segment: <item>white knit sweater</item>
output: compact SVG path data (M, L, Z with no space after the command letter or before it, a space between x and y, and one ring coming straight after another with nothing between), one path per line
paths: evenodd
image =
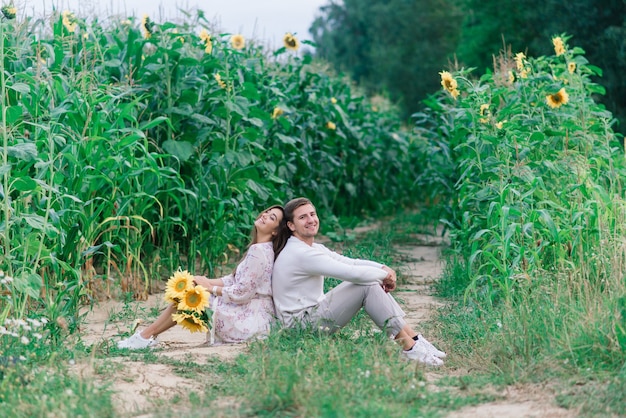
M277 315L284 325L291 326L294 319L299 318L302 312L318 304L324 297L323 289L325 276L362 285L381 283L387 275L382 264L367 260L349 258L332 251L323 245L315 243L311 246L296 237L292 236L279 256L275 261L272 276L272 289Z

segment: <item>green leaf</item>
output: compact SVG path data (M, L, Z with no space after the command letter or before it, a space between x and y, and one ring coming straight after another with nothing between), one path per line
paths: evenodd
M43 283L43 279L38 274L32 273L24 273L15 277L14 278L13 286L18 293L25 294L32 298L37 299L39 298L40 293Z
M176 156L179 160L183 161L187 161L193 154L195 150L193 145L185 141L180 141L168 140L162 144L163 149L170 154Z
M37 149L34 143L22 143L7 147L7 155L18 159L26 161L30 161L34 160L37 156Z
M21 192L26 192L34 190L37 188L37 183L32 178L28 177L22 177L17 179L12 183L13 188Z
M168 124L172 128L170 120L166 117L164 116L160 116L158 117L153 119L143 124L138 128L143 131L148 130L164 122Z
M22 106L18 105L14 105L16 106L8 106L6 112L7 124L11 125L16 123L17 122L22 119L23 114L23 110Z
M12 90L17 91L17 92L26 94L30 92L30 88L28 84L22 83L15 83L15 84L8 86L7 87Z

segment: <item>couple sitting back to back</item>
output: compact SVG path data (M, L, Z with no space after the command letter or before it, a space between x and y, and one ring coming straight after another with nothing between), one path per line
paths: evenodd
M211 306L214 312L213 327L216 343L234 343L267 336L276 317L284 327L307 327L331 333L345 326L362 307L376 325L401 345L403 358L434 366L442 365L445 354L412 329L404 320L405 314L390 293L396 288L396 273L391 268L373 261L345 257L313 241L319 230L319 220L313 203L305 198L295 198L284 206L272 206L257 217L250 247L233 274L217 279L195 276L195 283L211 291ZM147 328L118 343L119 348L139 349L154 346L157 335L177 324L170 318L177 308L172 304ZM324 294L324 277L333 277L343 282Z

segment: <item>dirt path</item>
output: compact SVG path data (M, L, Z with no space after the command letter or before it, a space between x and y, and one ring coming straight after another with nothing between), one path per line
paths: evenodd
M429 235L415 235L415 245L397 248L405 261L401 270L406 278L407 284L402 286L399 291L408 313L406 320L419 331L421 322L428 319L436 308L442 306L442 302L433 296L431 290L432 284L441 277L443 265L440 259L442 240ZM500 392L486 388L485 391L496 397L497 401L466 407L448 414L447 418L566 418L576 417L575 412L559 407L555 402L553 393L547 388L542 386L520 385L508 387ZM442 377L448 375L462 376L468 374L468 370L457 365L463 361L455 357L454 349L443 342L436 341L436 345L448 353L445 367L426 373L433 390L440 390L437 386L437 381Z
M164 362L148 363L131 361L126 357L114 357L103 360L94 359L75 365L76 373L110 383L114 378L113 386L116 390L114 401L116 409L120 416L149 417L148 411L154 410L155 401L164 404L170 400L179 397L198 384L197 380L180 377L167 362L168 358L202 364L215 359L230 360L246 350L246 344L219 346L206 346L204 335L190 333L178 326L160 336L160 349L154 353ZM418 330L422 330L420 324L429 319L434 310L443 304L431 294L431 284L442 275L442 265L440 259L441 240L427 235L415 235L415 244L398 248L404 262L399 271L406 283L397 289L397 296L405 305L407 313L406 321ZM497 393L490 391L499 400L475 406L467 407L449 414L447 418L508 418L547 417L568 418L576 416L573 412L559 407L554 403L554 396L547 388L530 386L513 386ZM165 307L160 295L153 295L146 301L125 303L109 301L101 303L88 314L83 328L83 339L86 344L99 344L107 340L119 341L121 332L128 332L129 322L128 317L149 317L148 312ZM448 346L442 341L433 341L449 354L444 368L431 370L426 375L433 390L441 390L437 383L441 377L449 375L463 375L469 372L456 365L463 363L455 356L453 347Z

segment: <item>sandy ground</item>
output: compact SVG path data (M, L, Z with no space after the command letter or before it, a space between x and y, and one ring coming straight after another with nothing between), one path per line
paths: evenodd
M174 397L182 397L194 384L194 380L182 377L174 373L165 360L171 358L202 364L213 361L230 360L246 350L246 344L215 346L205 345L205 334L191 334L180 327L176 327L159 336L160 349L155 351L156 356L164 359L163 364L158 362L151 364L131 361L126 357L112 357L104 361L95 359L81 362L75 366L75 371L81 375L110 383L116 391L114 402L118 415L126 417L151 417L150 410L154 410L156 400L163 403ZM421 325L442 302L431 296L430 285L441 276L442 268L440 257L441 240L430 236L416 236L414 245L407 245L398 249L402 254L405 261L399 272L406 283L397 289L398 298L404 302L407 313L407 322L419 331ZM575 412L558 407L554 400L554 395L548 388L535 386L512 386L500 391L491 393L499 400L475 406L466 407L448 414L446 418L512 418L545 417L567 418L575 416ZM83 330L83 341L88 345L103 345L103 341L116 341L120 339L118 335L129 330L132 324L122 318L122 313L134 310L138 317L149 317L148 312L164 308L161 295L151 295L147 301L126 304L114 301L101 302L88 313ZM461 375L470 373L462 368L447 366L427 372L427 377L433 389L437 391L436 382L445 375ZM441 348L447 351L449 360L454 360L455 353L442 342L432 341ZM114 370L102 370L104 363Z

